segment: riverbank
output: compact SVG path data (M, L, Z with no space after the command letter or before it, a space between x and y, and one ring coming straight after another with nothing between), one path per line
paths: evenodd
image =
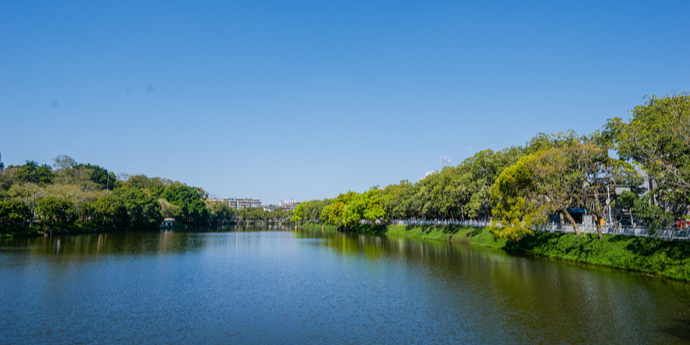
M580 235L542 232L538 232L517 242L505 240L496 240L487 228L463 226L417 226L389 225L378 229L362 228L355 231L363 233L376 233L382 235L411 237L432 240L439 240L498 249L516 255L535 256L592 265L602 266L656 275L676 280L690 281L690 242L660 240L651 238L607 235L600 241L597 235Z

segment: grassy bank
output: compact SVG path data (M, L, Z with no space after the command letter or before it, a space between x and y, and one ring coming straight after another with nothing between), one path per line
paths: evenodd
M386 228L385 234L455 242L504 250L514 255L529 255L622 269L646 273L684 281L690 281L690 242L682 241L669 241L638 237L604 235L601 242L596 235L581 235L538 232L517 242L502 240L496 241L487 228L451 226L412 226L390 225Z

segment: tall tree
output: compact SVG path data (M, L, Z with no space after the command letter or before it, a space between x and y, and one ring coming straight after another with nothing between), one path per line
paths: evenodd
M207 193L200 188L191 187L178 182L176 182L168 186L167 186L160 196L172 204L180 207L182 212L180 221L184 223L198 225L207 225L210 221L210 212L203 200L206 199Z
M0 228L6 228L10 229L14 228L23 227L29 220L31 216L31 208L23 201L15 199L8 199L10 200L0 201Z
M558 213L570 222L576 234L581 234L578 225L567 209L585 207L595 218L600 239L602 235L599 220L603 218L606 205L607 188L615 188L615 180L621 173L620 163L608 156L608 151L591 143L574 143L567 146L553 148L528 155L506 170L501 174L492 188L492 196L495 206L494 215L504 228L495 227L495 233L518 240L522 235L531 232L531 228L545 223L551 213Z
M26 161L26 163L18 168L15 174L16 179L23 182L27 182L41 184L49 184L53 181L53 176L51 167L46 164L39 166L37 162L33 161Z
M690 94L678 94L661 97L650 96L645 103L634 108L632 112L632 117L628 123L619 118L610 119L607 124L605 132L615 141L618 152L621 158L639 163L647 173L651 186L650 190L656 197L655 203L666 201L677 204L688 205L690 201ZM686 206L678 212L682 214L688 210Z
M60 155L54 158L53 159L53 167L56 169L71 169L77 165L77 162L72 157L65 155Z

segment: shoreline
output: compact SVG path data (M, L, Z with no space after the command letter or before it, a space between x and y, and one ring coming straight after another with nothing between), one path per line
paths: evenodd
M600 242L596 234L585 234L578 236L568 233L535 232L533 236L527 236L517 243L503 239L497 241L487 227L460 226L450 225L441 226L431 225L418 226L406 225L385 225L379 226L363 225L347 232L363 234L404 237L435 241L444 241L500 250L512 255L523 256L532 256L552 260L604 267L651 275L684 282L690 282L690 242L661 240L653 238L605 235ZM111 229L92 227L74 227L66 231L59 231L54 235L71 235L136 231L155 231L161 229ZM287 229L296 226L303 229L336 231L336 226L321 224L305 223L300 225L292 224L286 226ZM2 234L2 238L25 237L41 237L45 234L37 232L14 234ZM178 231L189 231L178 227Z
M503 239L496 241L487 227L457 226L421 226L387 225L385 226L361 226L351 231L355 233L405 237L436 241L444 241L501 250L511 255L528 256L595 266L611 268L650 275L678 281L690 282L690 242L661 240L653 238L605 235L600 242L597 234L585 234L578 236L567 233L535 232L533 236L527 236L517 243ZM327 228L335 230L334 226L315 224L304 224L303 227L312 228Z

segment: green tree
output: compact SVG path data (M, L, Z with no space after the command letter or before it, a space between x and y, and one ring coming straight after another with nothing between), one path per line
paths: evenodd
M26 161L26 164L21 166L16 170L15 174L15 178L20 181L24 182L40 184L49 184L52 182L53 176L51 167L47 165L43 165L39 166L37 162L33 161Z
M206 205L210 212L211 223L214 224L221 225L233 221L235 213L235 210L229 207L227 203L222 201L211 201L213 200L205 200Z
M293 221L300 222L304 221L311 222L317 222L317 223L321 221L321 214L323 210L326 206L330 205L332 201L331 199L325 199L323 200L315 200L307 201L303 202L296 206L295 210L293 212L291 220Z
M60 155L54 158L53 159L53 166L55 169L62 170L68 170L74 168L77 164L76 159L75 161L72 157L65 155Z
M67 200L54 197L46 197L36 202L36 213L45 225L52 227L63 224L72 224L77 218L73 203Z
M410 216L408 200L415 194L415 185L406 180L402 180L399 184L393 184L386 187L382 193L383 198L382 200L385 211L389 216L391 218L398 219L409 218Z
M126 182L127 185L141 189L147 193L157 198L162 197L163 193L167 186L174 184L170 180L157 177L150 178L145 175L133 175L128 178Z
M301 222L306 220L305 215L305 210L307 207L307 202L303 202L296 206L294 211L293 212L292 220L297 222Z
M575 181L575 195L578 206L583 207L593 216L600 241L603 237L601 226L605 219L605 212L613 200L609 200L610 191L615 191L618 181L631 180L628 176L636 174L632 166L622 161L609 157L607 148L598 146L592 142L580 144L563 149L571 160L570 173L582 178Z
M549 211L545 203L539 203L540 199L535 197L536 189L530 164L529 162L535 158L531 155L522 158L517 162L503 171L496 180L491 190L493 220L491 230L497 237L506 238L516 241L526 235L533 234L532 226L548 215Z
M369 191L361 194L351 191L345 194L341 194L333 200L331 204L324 207L321 214L321 218L325 223L335 225L339 228L349 230L353 229L363 222L373 223L379 221L388 221L388 216L385 210L384 201L385 197L383 196L382 191L373 186Z
M106 199L115 205L115 217L123 217L124 215L118 208L123 206L126 211L126 216L125 220L119 220L115 223L122 224L127 224L128 227L138 229L154 228L158 227L162 220L161 207L157 200L151 196L146 194L137 188L127 187L121 187L115 189Z
M632 117L628 123L619 118L609 119L604 133L614 141L620 157L640 164L648 175L651 185L650 191L653 195L652 202L658 205L665 201L669 202L664 208L669 209L675 204L683 207L675 212L679 214L684 214L690 201L690 94L679 94L660 97L650 96L645 103L634 108L632 112Z
M110 190L114 190L117 183L117 179L115 174L102 167L96 165L86 164L78 164L75 168L86 172L89 180L94 183L98 185L99 189L103 190L106 189Z
M518 239L524 234L532 232L530 228L544 224L552 213L559 213L571 223L577 235L581 234L577 225L567 208L586 207L596 220L602 218L605 206L602 202L606 196L607 187L615 187L615 181L621 167L617 162L608 157L608 151L589 143L578 143L537 152L524 157L501 174L492 188L492 196L495 206L494 215L504 228L494 227L494 232L500 236ZM600 238L603 236L597 220L597 225Z
M181 219L182 214L182 210L179 206L172 204L166 200L162 198L157 200L161 206L161 212L164 217L169 217L177 219Z
M99 199L93 202L92 217L91 217L94 223L107 228L118 229L128 229L130 226L128 211L123 201L111 194L105 197Z
M28 222L32 214L30 206L20 200L14 199L9 199L11 200L0 201L0 228L10 229L22 227Z
M462 210L463 218L475 218L488 219L491 215L491 188L495 181L503 170L512 165L522 156L522 149L519 147L512 147L496 152L489 150L480 151L466 160L458 166L458 170L460 177L457 188L459 197L458 201L463 205Z
M177 205L182 209L180 222L195 225L208 225L210 222L210 213L204 202L207 196L206 192L199 188L190 187L178 182L176 182L168 186L167 186L161 196L173 205Z
M341 228L345 227L346 219L346 207L354 200L362 196L357 193L350 191L347 193L338 195L332 202L331 204L323 208L320 218L326 223L329 224L334 225ZM351 219L347 222L349 223L352 221Z

